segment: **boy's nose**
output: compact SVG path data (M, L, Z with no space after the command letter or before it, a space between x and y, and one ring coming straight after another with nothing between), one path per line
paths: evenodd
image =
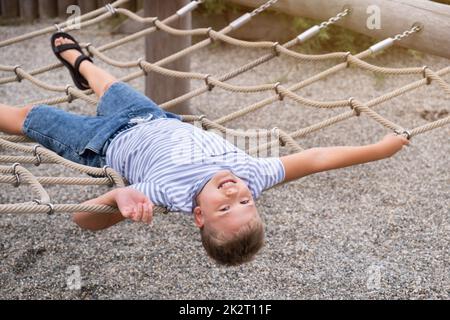
M225 194L228 196L230 196L236 193L237 192L237 188L235 187L229 187L229 188L225 190Z

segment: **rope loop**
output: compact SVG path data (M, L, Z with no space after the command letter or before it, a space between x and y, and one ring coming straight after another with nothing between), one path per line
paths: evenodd
M38 205L44 205L49 207L49 211L47 213L48 216L50 216L54 214L55 213L54 210L54 205L52 203L48 203L42 204L41 200L35 199L32 201L34 202Z
M74 99L74 98L72 94L71 94L69 90L71 90L69 89L74 87L70 85L66 85L65 89L65 93L68 98L68 101L66 102L71 103Z
M398 135L405 135L405 138L406 136L407 140L410 140L411 138L411 133L410 131L405 129L400 129L402 130L395 130L394 132Z
M279 89L280 85L281 87L281 82L277 82L274 87L275 93L279 96L279 100L282 101L284 100L284 96L280 90Z
M37 167L41 165L42 161L40 156L37 152L37 149L41 147L40 145L35 145L33 148L33 155L36 159L36 162L33 164Z
M19 68L21 68L21 65L15 65L13 71L15 73L16 77L16 81L20 83L23 79L18 73L17 70Z
M216 39L212 36L211 31L212 33L213 29L212 27L209 27L207 30L206 34L209 39L210 39L212 43L214 43Z
M286 146L286 142L283 138L280 132L280 129L278 127L274 127L272 130L273 132L276 136L279 142L281 147L285 147Z
M278 56L276 57L280 56L280 51L278 49L279 44L280 46L279 42L275 42L272 47L272 49L274 52L275 56Z
M105 7L112 15L116 15L117 13L117 9L114 7L109 3L105 5Z
M203 120L206 119L206 115L202 114L204 115L200 115L198 118L198 122L199 120L202 128L202 129L207 131L208 129L205 125Z
M104 176L108 178L110 182L109 187L113 187L115 184L115 182L113 178L108 172L107 170L111 168L107 165L106 165L102 168L103 170L103 172Z
M156 28L156 30L161 30L159 26L158 27L157 22L162 22L157 18L159 17L155 17L155 19L150 23L152 23L154 28Z
M346 62L346 68L349 68L350 66L349 58L351 54L351 53L352 52L348 51L345 56L344 59L345 64Z
M208 91L212 91L215 86L209 82L209 78L211 77L211 74L207 74L209 75L206 75L204 79L205 83L208 88Z
M89 57L93 58L94 56L90 50L90 46L92 46L92 43L87 43L85 46L85 48L89 56Z
M63 30L59 24L55 23L54 26L57 32L63 32Z
M426 70L429 69L428 66L424 66L422 70L422 72L423 78L427 80L426 84L429 85L431 84L432 80L426 73Z
M143 65L143 62L146 60L142 57L137 60L137 64L142 71L144 72L145 76L148 76L148 73Z
M20 163L15 163L12 165L13 173L14 177L15 175L16 180L17 181L13 184L14 188L18 188L20 186L21 182L19 174L17 172L17 166L20 166Z

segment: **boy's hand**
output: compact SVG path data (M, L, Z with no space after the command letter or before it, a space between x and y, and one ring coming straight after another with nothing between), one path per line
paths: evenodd
M153 210L154 204L144 194L137 190L130 188L121 188L115 196L115 200L118 208L123 216L124 217L132 220L137 222L141 222L151 224L153 217Z
M386 136L379 142L376 144L379 146L381 151L385 157L390 157L402 149L403 147L404 146L409 144L409 140L403 136L394 134L390 134Z

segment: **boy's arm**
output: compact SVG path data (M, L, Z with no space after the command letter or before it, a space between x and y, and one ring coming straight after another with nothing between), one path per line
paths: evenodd
M314 173L341 168L383 159L391 156L401 150L403 146L408 144L409 142L406 138L400 135L386 135L380 142L371 145L355 147L340 147L314 148L303 151L299 153L280 158L285 168L285 182L300 178Z
M131 188L117 188L99 197L87 201L82 204L87 205L89 204L106 205L118 208L117 212L112 214L93 213L85 212L78 212L74 214L73 219L80 227L94 231L97 230L105 229L124 220L124 219L129 218L135 221L141 221L145 223L151 223L153 216L153 204L143 193Z

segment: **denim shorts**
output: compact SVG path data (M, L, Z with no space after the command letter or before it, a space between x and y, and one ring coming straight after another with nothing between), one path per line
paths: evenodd
M117 82L112 84L102 97L97 107L97 116L80 115L67 112L57 108L46 105L37 105L33 107L25 119L22 131L26 136L68 160L81 164L94 167L102 167L106 164L105 157L107 149L111 141L120 133L134 126L139 118L149 121L160 118L172 118L181 120L180 116L163 110L150 99L123 82Z

